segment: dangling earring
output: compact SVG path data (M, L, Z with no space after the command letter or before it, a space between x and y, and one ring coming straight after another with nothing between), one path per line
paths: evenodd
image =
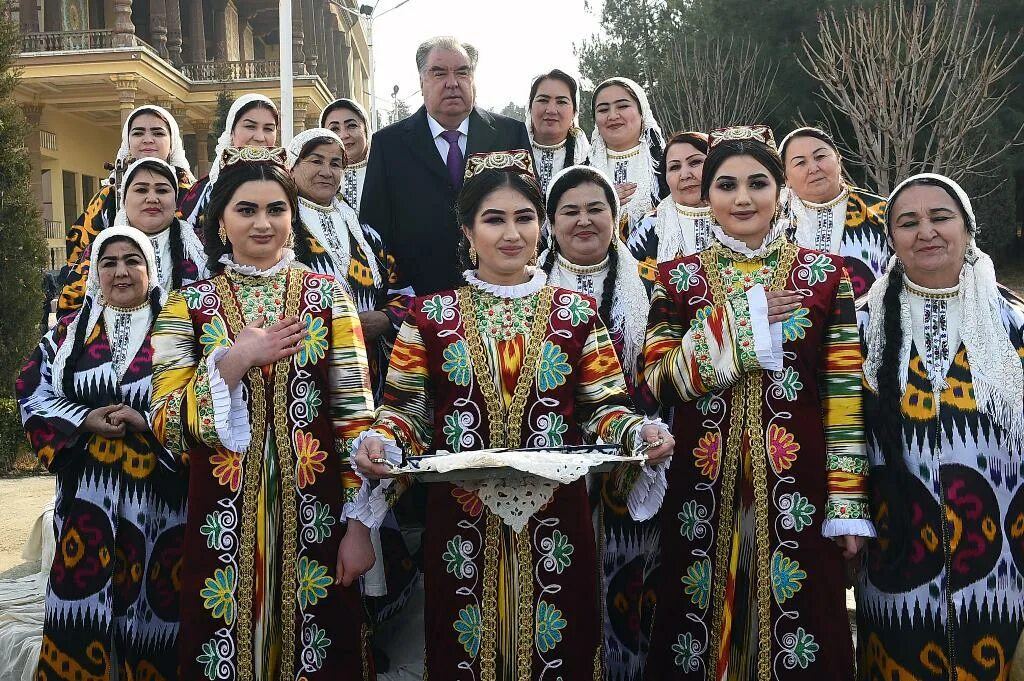
M469 259L472 265L475 267L478 265L478 255L474 245L470 245L469 250Z
M290 231L285 243L285 248L294 248L295 240L294 231Z
M220 225L218 230L218 234L222 245L227 245L228 240L226 230L224 226Z
M709 211L709 220L711 224L717 226L721 226L717 218L713 212Z

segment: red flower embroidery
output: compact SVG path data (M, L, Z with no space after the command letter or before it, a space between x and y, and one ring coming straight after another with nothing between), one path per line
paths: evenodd
M698 442L698 446L692 451L695 458L695 464L702 474L714 481L718 476L720 468L721 454L721 435L717 432L707 432Z
M327 457L327 452L319 449L320 442L310 433L305 433L298 430L295 435L295 445L298 468L297 485L301 489L315 482L317 474L324 472L325 468L323 463Z
M452 495L459 503L463 511L472 517L476 517L480 515L482 511L482 502L476 492L471 492L462 488L455 487L452 491Z
M770 424L768 431L768 451L773 468L778 475L789 469L797 458L797 453L801 446L795 441L795 437L784 428L775 424Z
M240 486L242 471L242 464L241 457L238 453L223 449L218 449L216 453L209 459L214 466L212 473L221 485L227 485L232 492L237 492Z

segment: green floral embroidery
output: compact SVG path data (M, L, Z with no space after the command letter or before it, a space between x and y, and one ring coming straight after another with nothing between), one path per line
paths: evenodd
M202 327L202 334L199 339L202 346L204 355L207 355L218 347L231 347L231 341L229 338L224 321L219 316L213 318L210 322L204 323Z
M696 406L704 416L706 416L713 411L718 411L714 408L714 404L718 396L713 392L709 392L697 399Z
M796 594L802 587L802 580L807 577L807 573L801 569L799 563L784 556L779 551L773 554L771 567L772 573L772 583L773 591L776 601L781 605Z
M675 287L677 293L687 291L694 282L695 284L695 278L685 265L681 263L670 271L669 283Z
M221 539L224 529L221 520L221 516L220 512L212 512L206 516L204 524L200 528L200 534L207 537L207 545L209 549L218 549L221 545Z
M714 311L714 307L710 305L706 305L696 311L694 317L691 321L691 329L696 330L703 327L703 323Z
M201 302L203 295L196 287L191 287L180 290L188 308L193 310L201 308Z
M304 556L300 558L298 569L298 585L300 607L304 610L311 606L315 606L319 601L327 596L327 587L331 585L332 579L327 573L327 566L321 565L316 561Z
M322 404L320 389L311 384L303 384L304 387L308 387L304 396L302 396L301 401L305 408L305 420L310 421L317 419L319 408Z
M800 380L798 372L791 367L787 366L780 372L772 372L773 382L773 394L777 397L781 395L788 401L795 401L798 394L804 387Z
M671 646L672 651L677 654L674 661L676 666L689 671L697 671L699 667L699 645L695 640L692 634L686 633L677 635L677 642Z
M783 332L786 340L791 342L800 339L804 338L806 334L805 329L810 328L813 323L808 319L809 311L807 308L801 307L792 313L790 317L783 321Z
M439 324L454 319L455 315L454 304L454 298L451 296L444 296L436 295L423 302L423 310L427 317L427 319Z
M464 649L472 658L476 658L479 651L482 628L479 606L471 605L459 611L459 619L454 622L454 630L459 633L458 642L463 645Z
M783 495L780 499L780 507L789 509L783 513L783 527L789 526L797 532L801 531L812 523L816 507L805 497L795 492L791 494Z
M456 535L446 543L446 550L442 557L446 564L447 572L456 576L457 578L464 579L472 577L475 571L474 565L467 554L472 547L471 542L463 540L462 535Z
M217 668L222 659L218 651L216 638L202 644L201 649L201 654L195 659L199 664L203 665L203 672L206 678L213 681L217 678Z
M313 671L319 670L322 666L327 654L327 649L331 645L332 641L327 637L326 632L317 625L313 624L307 629L303 630L303 643L306 649L310 651L312 657L310 660Z
M449 380L459 386L468 386L471 378L470 358L468 349L463 339L452 343L442 350L443 362L442 369L448 376Z
M229 626L233 625L236 610L235 606L234 593L236 575L234 566L229 566L223 569L216 569L213 578L206 578L204 587L200 592L200 597L204 599L204 607L211 612L212 617L224 620L225 624Z
M546 340L542 346L537 375L539 391L543 392L555 389L566 382L566 378L571 372L571 368L568 362L568 355L558 346Z
M563 435L567 432L568 427L561 414L549 413L538 418L538 424L543 428L547 446L558 447L563 445Z
M567 318L571 325L575 327L585 323L596 313L587 301L582 298L579 294L573 293L569 299L569 302L559 310L559 315L562 319Z
M542 564L544 569L561 574L571 563L571 556L574 551L574 547L570 542L568 536L556 529L550 538L543 539L540 545L542 550L546 551Z
M711 568L709 559L704 559L691 564L687 569L687 573L680 579L685 587L684 592L691 597L691 602L702 609L706 609L709 601L711 586Z
M328 330L322 318L313 316L308 312L303 315L302 320L306 328L306 334L301 343L302 347L296 356L296 362L299 367L304 367L308 364L314 364L325 356L328 346L327 336Z
M689 500L683 504L681 512L677 514L677 518L681 521L680 534L688 540L693 541L697 538L703 537L707 531L708 519L709 515L707 507L693 500Z
M444 415L444 421L443 432L446 437L446 442L451 452L456 452L461 451L462 445L462 438L466 434L467 429L464 423L471 423L473 418L472 413L460 411L455 411L454 413Z
M803 263L800 269L799 276L807 282L811 286L826 280L828 274L836 271L835 266L827 256L822 254L815 254L812 259Z
M562 639L562 629L566 628L567 622L563 617L562 612L553 605L545 601L539 601L536 618L536 644L541 653L545 653L553 649Z
M324 541L332 535L332 526L335 524L336 520L328 505L314 500L311 517L303 529L304 538L311 540L311 543L318 544Z
M816 658L815 654L819 649L814 636L810 634L802 627L798 627L795 633L783 635L782 642L786 654L784 662L790 669L798 665L805 670Z

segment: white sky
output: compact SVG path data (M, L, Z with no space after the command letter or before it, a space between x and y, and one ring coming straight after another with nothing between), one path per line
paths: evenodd
M481 55L476 77L479 107L500 111L510 100L525 107L531 77L556 67L578 76L573 46L598 31L602 0L590 0L591 10L585 9L583 0L411 0L391 12L382 14L402 0L378 0L375 12L380 18L373 21L377 106L385 123L392 107L391 94L394 85L399 85L399 95L414 112L422 103L415 63L415 51L420 42L432 36L450 34L477 47Z

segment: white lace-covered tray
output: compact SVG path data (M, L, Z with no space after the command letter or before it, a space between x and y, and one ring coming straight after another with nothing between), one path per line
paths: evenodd
M642 454L623 456L619 445L583 445L565 447L479 450L455 453L440 451L433 455L409 457L404 465L391 471L396 475L410 474L423 482L442 482L503 479L508 480L537 477L564 484L575 481L587 473L606 472L622 464L643 465L648 458Z

